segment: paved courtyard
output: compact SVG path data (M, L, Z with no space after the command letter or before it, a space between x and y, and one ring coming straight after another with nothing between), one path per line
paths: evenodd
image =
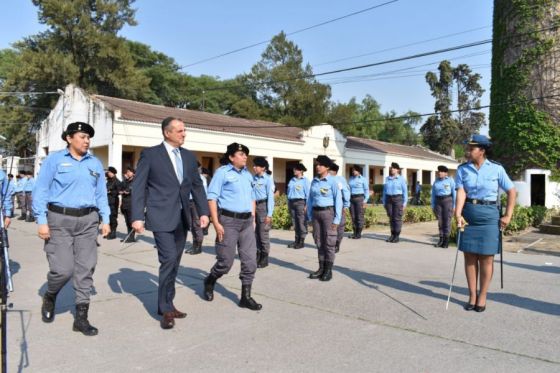
M124 246L117 240L100 240L98 267L94 276L95 290L90 311L90 320L99 330L99 336L87 337L71 331L73 318L73 291L66 286L58 298L56 320L51 324L43 324L40 314L41 295L45 289L47 264L35 224L15 221L9 231L15 292L10 297L13 307L8 314L8 358L10 372L181 372L348 372L551 372L560 370L560 256L547 254L533 255L515 249L504 253L505 287L500 290L499 265L491 286L486 313L465 312L461 306L467 298L462 256L459 255L455 285L448 311L445 306L456 249L434 248L431 243L435 233L433 222L404 227L401 244L385 243L388 230L367 231L362 240L344 239L341 251L337 257L332 281L326 283L307 279L307 273L317 268L316 251L309 237L303 250L286 249L294 233L285 231L273 231L271 265L257 271L252 296L264 306L258 313L237 307L241 285L238 277L239 263L217 284L215 300L209 303L202 299L202 281L213 263L213 228L204 241L204 254L183 257L178 279L176 306L189 314L171 330L160 330L156 308L158 259L150 233L144 234L136 244Z

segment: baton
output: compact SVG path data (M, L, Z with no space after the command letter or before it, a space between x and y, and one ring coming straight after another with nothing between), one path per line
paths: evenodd
M131 233L135 232L134 229L132 229L122 242L121 245L121 250L125 249L125 246L128 242L127 243L128 238L133 234ZM126 246L126 248L127 248L133 245L136 242L133 242L129 244L131 245Z
M499 240L500 260L500 264L501 284L501 289L505 288L504 287L504 283L503 266L503 250L502 243L503 235L503 231L500 227L499 236Z
M447 300L446 305L446 309L447 311L448 307L450 300L454 279L458 257L458 254L460 246L461 233L464 231L464 227L461 227L457 232L457 247L454 265L453 268L452 277Z

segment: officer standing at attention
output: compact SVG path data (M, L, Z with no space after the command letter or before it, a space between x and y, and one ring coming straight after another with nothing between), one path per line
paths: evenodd
M351 170L352 175L349 180L350 194L351 199L350 212L353 224L353 235L349 238L357 239L361 239L361 234L364 224L364 216L365 206L369 197L369 182L362 175L362 168L358 166L354 165Z
M32 213L33 189L35 182L32 171L27 171L26 174L27 179L23 189L25 197L25 222L34 222L35 220Z
M346 220L346 212L351 205L350 204L351 195L350 194L350 188L346 180L343 176L338 176L339 166L333 162L329 171L330 175L335 178L338 187L342 194L343 209L342 211L340 224L338 225L337 232L337 238L335 248L335 253L339 252L342 239L344 235Z
M107 200L106 182L101 162L88 152L90 144L90 138L94 136L94 130L89 124L81 122L70 123L61 138L68 144L66 149L49 154L42 164L34 190L33 212L37 220L39 237L45 241L44 247L49 265L49 271L47 275L47 290L44 295L41 312L43 321L49 323L54 321L56 296L68 281L72 278L75 294L76 310L73 330L91 336L98 334L98 329L90 325L88 317L91 290L93 283L92 277L97 261L96 238L98 234L99 214L103 220L102 235L106 237L110 233L109 220L110 211Z
M294 176L288 184L287 196L288 200L288 206L295 232L295 241L289 244L288 248L300 249L304 247L304 242L307 234L306 209L306 203L309 195L310 181L302 174L308 170L303 164L299 163L293 169Z
M437 177L432 187L431 200L431 207L438 220L439 232L439 240L435 247L447 248L449 243L449 237L451 230L451 220L453 216L453 211L455 207L456 197L455 183L453 179L448 176L448 168L441 164L438 168Z
M386 241L388 242L395 243L399 242L399 236L401 232L403 212L408 200L408 193L406 179L400 175L400 168L398 163L393 162L389 169L390 175L385 178L383 189L382 203L384 206L390 219L391 235Z
M318 249L319 269L309 275L309 279L319 279L322 281L329 281L332 277L332 269L335 258L335 248L337 237L337 232L338 226L341 222L342 210L342 195L337 180L329 174L329 170L333 163L330 158L324 155L319 155L316 160L316 176L312 181L307 204L308 208L307 210L308 220L313 222L313 236Z
M257 267L256 258L256 246L254 226L255 210L255 201L253 187L253 178L246 166L249 149L243 144L233 143L228 146L223 158L224 166L217 169L208 188L208 193L207 197L213 224L216 232L216 254L217 260L204 281L204 296L207 301L213 301L213 292L216 280L228 273L232 267L237 247L241 265L240 277L242 285L242 292L239 307L255 310L259 310L263 307L251 297L251 289Z
M469 291L469 301L464 306L465 310L470 311L483 312L486 308L487 293L493 273L494 257L500 250L500 230L506 228L512 219L516 198L516 191L512 182L502 165L486 158L492 142L484 135L475 134L467 142L466 156L468 161L459 166L456 173L457 203L455 214L458 227L463 227L466 221L467 225L461 236L459 246L464 255L466 277ZM507 205L505 215L500 218L499 203L499 188L507 193ZM480 289L477 295L477 283Z
M256 201L256 222L255 231L257 250L257 268L264 268L268 266L268 259L270 251L270 240L269 233L272 223L272 217L274 209L274 183L271 176L267 172L269 165L267 160L262 157L258 157L253 160L253 168L255 173L253 177L254 192Z
M110 234L106 238L109 240L116 238L116 231L118 224L119 193L121 189L120 181L116 178L117 171L113 166L109 166L106 173L107 179L107 193L108 201L110 209L110 226L111 230Z
M135 173L134 168L128 166L125 171L123 180L121 183L120 191L121 197L121 211L124 217L127 228L127 238L124 238L121 242L131 243L136 241L135 237L135 233L132 227L131 212L131 198L132 184L134 179Z

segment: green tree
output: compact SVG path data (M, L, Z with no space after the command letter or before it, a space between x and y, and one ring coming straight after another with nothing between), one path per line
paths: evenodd
M424 141L430 149L448 155L452 155L455 145L479 130L484 121L484 114L476 111L480 106L480 98L484 92L479 82L482 77L478 74L473 74L468 65L462 64L456 67L452 67L449 61L445 60L438 65L439 76L432 72L426 73L426 80L435 99L434 111L439 114L428 117L420 130ZM457 94L456 107L452 108L454 92ZM451 111L455 109L458 110L458 114L454 116Z
M261 56L261 60L251 68L251 73L244 77L250 87L257 93L255 97L258 103L270 117L269 119L283 123L301 126L305 128L324 122L329 103L330 93L330 86L319 83L312 76L313 72L309 63L304 66L302 50L292 42L286 39L286 33L282 32L273 38L268 46Z

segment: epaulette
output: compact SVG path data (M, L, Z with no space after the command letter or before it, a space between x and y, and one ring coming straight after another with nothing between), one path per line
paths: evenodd
M502 164L496 161L488 159L489 162L496 164L500 166L504 166Z
M468 164L468 160L467 162L464 162L459 165L458 168L464 166Z

